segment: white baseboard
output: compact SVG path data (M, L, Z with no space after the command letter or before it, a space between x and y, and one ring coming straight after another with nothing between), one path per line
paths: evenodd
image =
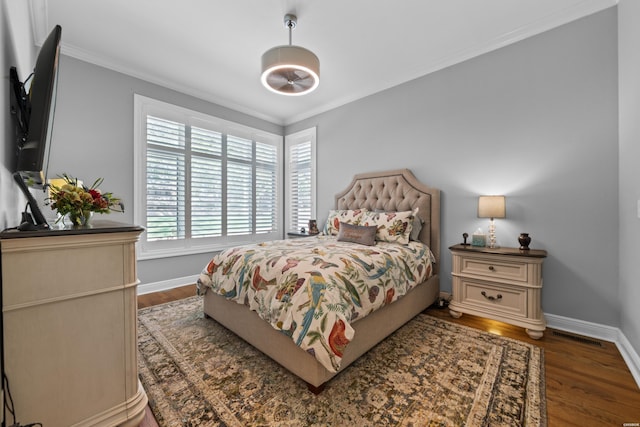
M639 388L640 388L640 356L619 328L594 323L545 313L548 327L615 343L630 371Z
M169 290L174 288L196 283L200 275L192 275L194 276L189 276L167 280L159 282L147 283L141 284L137 287L137 291L138 295Z
M615 342L621 354L633 376L639 388L640 388L640 358L638 354L632 346L624 334L623 335L621 331L619 341Z
M618 337L621 332L618 328L571 318L545 313L545 317L547 321L547 326L556 329L607 341L616 342Z

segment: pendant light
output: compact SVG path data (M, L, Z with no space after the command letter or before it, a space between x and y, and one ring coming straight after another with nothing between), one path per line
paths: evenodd
M291 13L284 16L284 23L289 31L289 45L277 46L265 52L262 56L262 71L261 80L264 86L275 93L292 96L304 95L316 89L319 84L319 59L314 53L302 47L292 45L292 30L296 27L297 17Z

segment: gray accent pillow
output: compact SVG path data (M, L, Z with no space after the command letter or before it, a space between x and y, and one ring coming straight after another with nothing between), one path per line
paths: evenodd
M410 236L410 240L417 241L419 240L419 235L422 229L423 225L423 223L421 219L416 215L414 215L413 225L412 230Z
M370 246L374 246L377 229L377 226L361 226L340 222L340 227L338 232L337 241L350 242Z

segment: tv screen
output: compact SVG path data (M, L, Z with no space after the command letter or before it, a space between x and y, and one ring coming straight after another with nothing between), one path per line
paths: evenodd
M19 187L27 199L33 218L29 217L27 212L23 213L23 228L40 229L49 227L36 201L28 190L28 186L39 188L46 188L46 178L51 141L55 109L60 44L62 28L57 24L43 44L37 57L33 74L27 80L31 79L28 94L25 89L26 82L20 82L16 68L11 66L10 73L10 79L13 90L11 100L11 110L16 129L16 147L17 157L15 163L14 177ZM36 226L31 228L28 223Z
M43 44L37 58L27 101L27 115L26 128L22 139L18 144L18 156L16 169L30 186L43 186L46 182L46 169L47 159L50 147L54 112L55 106L60 43L61 37L61 28L58 24L53 30Z

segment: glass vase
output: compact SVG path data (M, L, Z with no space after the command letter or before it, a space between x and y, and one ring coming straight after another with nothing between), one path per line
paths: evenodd
M93 211L84 210L86 211L77 211L68 213L64 219L66 225L69 225L75 227L84 227L88 225L93 214Z

